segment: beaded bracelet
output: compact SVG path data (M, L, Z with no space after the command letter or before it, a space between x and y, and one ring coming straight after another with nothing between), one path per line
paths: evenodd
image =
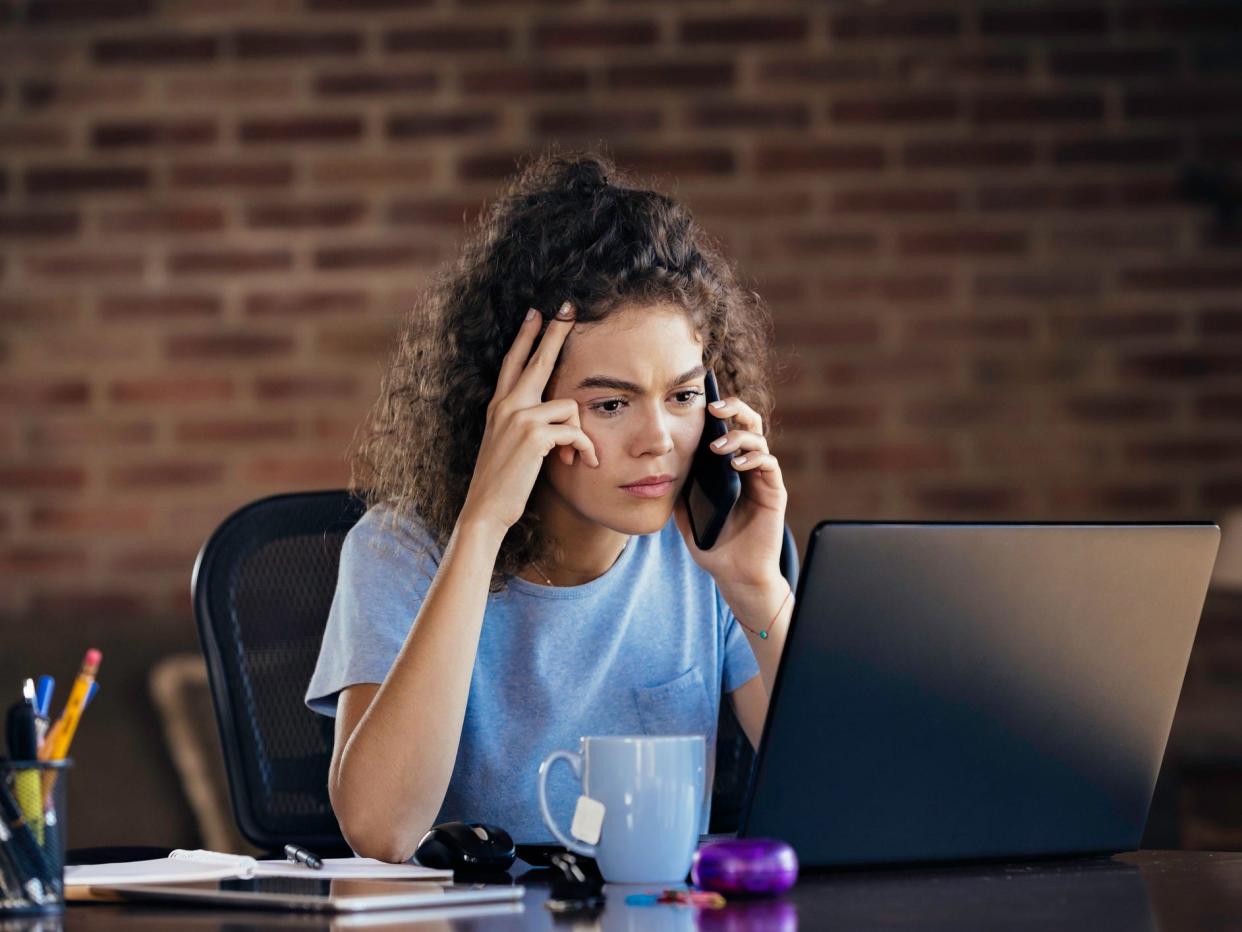
M792 588L790 588L777 611L774 615L765 629L761 631L756 630L748 626L739 619L737 619L739 624L745 629L750 632L757 635L761 639L768 639L768 632L783 609L785 604L793 595Z

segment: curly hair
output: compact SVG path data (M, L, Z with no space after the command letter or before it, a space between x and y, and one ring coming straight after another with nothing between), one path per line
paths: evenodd
M704 343L704 364L715 370L722 394L743 397L762 417L767 432L773 403L770 385L771 316L760 295L742 287L722 251L682 205L620 173L609 156L598 151L559 151L554 147L526 163L469 228L457 258L436 271L404 323L373 408L356 433L350 449L351 491L369 506L386 505L395 515L418 519L439 548L446 547L467 494L502 360L531 306L550 320L564 300L574 303L578 323L597 322L623 306L670 302L686 310ZM507 579L532 562L555 555L554 543L539 533L539 517L529 501L523 516L503 538L488 591L503 591Z

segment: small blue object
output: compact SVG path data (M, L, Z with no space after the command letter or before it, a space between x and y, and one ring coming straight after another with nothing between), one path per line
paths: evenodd
M659 895L653 894L631 894L626 897L625 901L627 905L644 906L656 905L659 901Z
M50 711L51 701L55 686L54 677L45 674L38 678L36 690L36 712L40 717L47 718Z
M90 684L86 697L83 704L83 709L89 706L97 691L100 683L96 680Z

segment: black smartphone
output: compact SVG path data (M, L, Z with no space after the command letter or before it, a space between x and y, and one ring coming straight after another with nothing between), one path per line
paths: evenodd
M687 505L690 525L696 545L703 550L710 549L715 543L728 516L741 494L741 478L731 464L733 453L721 454L711 449L710 444L727 433L729 429L726 421L705 410L705 424L693 460L691 470L682 492ZM705 380L705 400L708 405L720 398L717 382L713 372L709 368Z

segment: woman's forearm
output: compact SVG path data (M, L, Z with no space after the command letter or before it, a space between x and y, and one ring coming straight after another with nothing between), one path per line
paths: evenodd
M763 586L721 591L736 618L742 625L760 669L761 678L767 694L771 695L784 646L789 623L793 612L793 599L790 587L782 576ZM767 637L761 637L757 632L766 632Z
M442 805L456 759L491 576L503 535L487 525L459 522L446 547L434 579L419 610L417 620L380 688L344 745L337 773L331 783L333 806L346 838L358 853L395 861L406 860Z

